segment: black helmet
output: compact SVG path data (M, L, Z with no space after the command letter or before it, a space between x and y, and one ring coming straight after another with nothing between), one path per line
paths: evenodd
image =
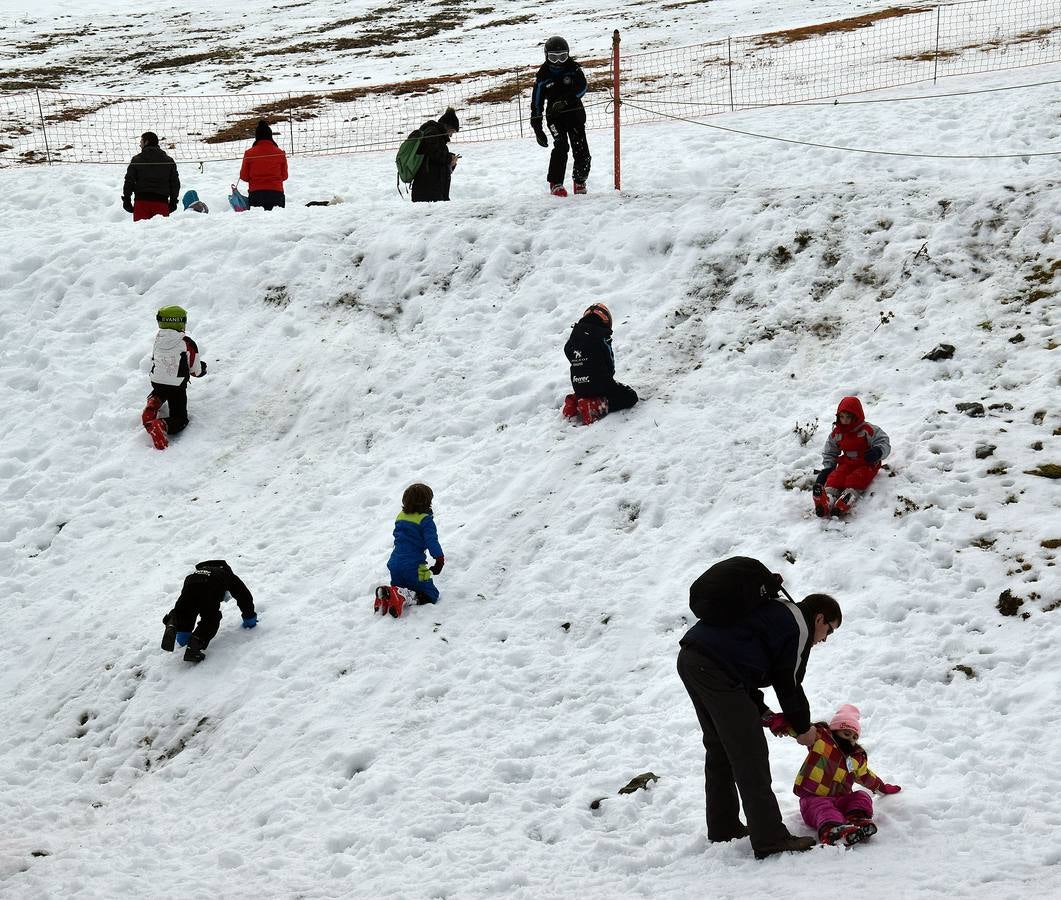
M567 61L569 57L569 46L567 42L563 37L557 36L553 36L546 41L544 47L547 62L555 64L561 64Z

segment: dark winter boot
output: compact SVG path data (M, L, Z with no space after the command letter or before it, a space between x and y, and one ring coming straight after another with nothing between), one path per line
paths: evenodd
M567 197L568 193L563 184L550 184L550 192L553 196L560 197Z
M831 513L829 498L825 491L824 486L820 484L815 484L812 491L815 513L818 517L823 517L828 518Z
M833 514L840 516L845 515L849 513L851 509L858 501L861 496L861 492L852 488L846 488L837 499L833 507Z
M177 628L169 621L169 614L162 620L165 626L164 633L161 644L161 649L168 652L174 651Z
M573 418L578 415L577 398L575 394L567 394L564 400L563 409L563 415L568 418Z
M581 194L583 195L587 193L586 184L575 181L573 185L573 193L577 195Z
M189 640L184 657L185 661L196 663L202 662L205 658L203 651L207 645L197 636L193 634Z
M754 849L754 857L760 860L772 855L787 852L802 852L813 849L817 843L813 837L800 837L789 834L788 837L775 844L765 845Z
M168 447L167 424L164 419L153 419L146 427L156 449L163 450Z

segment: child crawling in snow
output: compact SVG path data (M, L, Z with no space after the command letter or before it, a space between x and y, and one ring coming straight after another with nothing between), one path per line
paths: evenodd
M814 723L818 736L795 778L794 792L800 799L800 810L804 821L816 831L821 842L828 845L841 844L852 845L876 834L878 829L872 820L873 804L871 793L854 789L856 782L874 793L893 794L902 790L899 786L886 783L869 768L867 752L857 743L860 733L860 714L858 708L850 704L843 704L827 726L824 722ZM767 725L776 735L793 734L780 713L768 717Z

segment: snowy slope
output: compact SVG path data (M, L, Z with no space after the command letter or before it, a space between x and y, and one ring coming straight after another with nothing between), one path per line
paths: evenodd
M1061 460L1057 351L1058 211L1057 157L964 161L865 156L754 141L690 125L635 128L625 137L626 192L607 192L610 150L595 134L593 194L561 203L542 195L545 154L515 142L464 149L451 204L415 208L394 196L390 154L297 162L284 213L235 215L222 209L231 171L181 172L214 212L133 225L119 208L120 170L84 167L4 171L0 322L0 503L0 695L8 724L0 738L0 895L16 897L650 897L819 895L823 884L856 884L864 897L1048 897L1057 882L1058 777L1049 762L1059 735L1056 544L1061 532L1057 481L1027 473ZM829 590L845 607L844 628L812 654L806 686L818 718L851 701L861 707L872 767L905 790L877 802L881 832L870 845L755 863L747 843L708 846L703 831L702 754L696 721L673 666L690 583L708 564L733 553L755 554L783 573L793 594ZM724 117L719 124L827 143L961 154L1060 150L1057 93L1050 85L1005 93L859 107L780 110ZM854 391L893 440L887 469L849 523L812 517L807 488L838 398ZM401 489L415 479L431 483L447 568L438 580L443 602L397 621L372 619L370 590L382 580ZM199 668L159 651L160 620L196 559L224 555L254 591L262 625L244 633L232 608ZM567 376L561 348L571 322L596 299L614 309L619 373L645 401L587 429L559 417ZM190 388L191 427L161 454L139 428L156 307L184 304L211 373ZM774 783L790 828L805 832L790 785L803 753L793 742L771 740ZM961 81L967 90L1061 79L1058 68ZM660 776L648 790L618 797L618 788L645 770ZM1004 590L1024 601L1015 617L995 609ZM922 360L940 341L956 346L952 361ZM301 204L339 194L345 202L320 209ZM968 401L988 407L977 419L955 409ZM795 427L818 422L806 445Z

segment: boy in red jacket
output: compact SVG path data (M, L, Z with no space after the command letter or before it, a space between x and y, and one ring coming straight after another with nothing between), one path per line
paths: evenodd
M818 517L840 516L849 512L867 488L880 469L882 460L890 454L890 442L888 436L878 427L866 422L861 403L856 396L843 397L838 406L836 419L823 453L823 467L819 472L813 491L815 511Z

